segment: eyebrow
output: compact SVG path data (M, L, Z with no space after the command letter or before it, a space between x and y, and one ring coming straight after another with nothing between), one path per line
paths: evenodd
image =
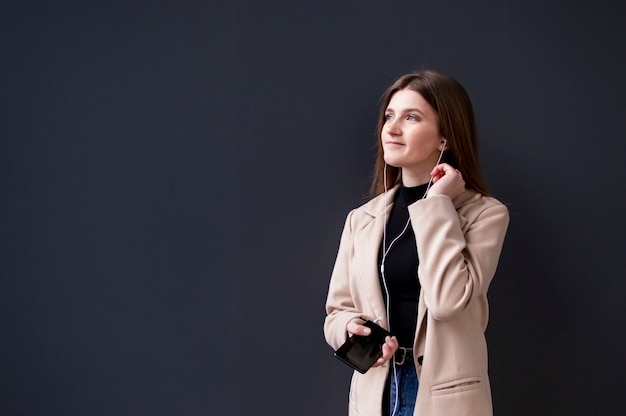
M416 112L419 113L423 116L427 115L424 112L418 108L407 108L400 112L407 114L406 113ZM391 112L396 113L394 112L396 111L391 108L387 107L386 112Z

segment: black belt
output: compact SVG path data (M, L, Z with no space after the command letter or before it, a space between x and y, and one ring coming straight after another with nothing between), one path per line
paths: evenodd
M397 351L396 351L394 355L395 361L394 359L396 366L401 366L413 362L413 348L411 348L399 347Z
M414 349L412 348L399 347L397 351L395 352L394 357L394 361L396 366L402 366L414 362L414 357L413 355ZM418 365L421 365L423 360L423 356L417 357Z

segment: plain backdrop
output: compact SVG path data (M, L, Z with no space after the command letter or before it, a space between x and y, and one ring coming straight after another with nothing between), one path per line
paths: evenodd
M473 100L479 127L482 169L490 190L510 208L511 222L499 268L490 290L491 321L487 332L495 413L499 415L626 415L623 392L626 313L624 259L626 72L626 5L620 1L547 2L543 1L155 1L4 1L0 10L0 415L346 415L350 370L334 358L322 335L326 291L346 213L366 200L375 155L377 103L384 89L403 73L422 68L436 69L461 81Z

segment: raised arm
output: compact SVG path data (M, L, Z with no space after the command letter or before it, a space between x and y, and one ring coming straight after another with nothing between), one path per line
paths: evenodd
M451 199L443 194L416 202L409 209L415 235L420 263L418 272L426 304L432 317L438 320L452 319L478 297L486 293L497 267L509 219L507 208L493 198L479 197L457 212Z

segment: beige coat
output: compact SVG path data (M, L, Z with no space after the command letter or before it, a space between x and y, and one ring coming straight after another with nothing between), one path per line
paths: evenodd
M408 207L416 240L419 259L418 276L422 287L419 299L414 358L423 357L422 365L416 364L419 384L415 415L424 416L485 416L493 414L488 373L487 348L484 334L488 319L487 290L496 270L509 219L507 208L495 199L467 191L453 201L445 196L436 196L418 201ZM325 339L334 350L347 340L346 325L354 317L365 316L373 320L380 319L382 326L387 327L386 312L378 274L378 256L382 238L386 197L387 213L391 208L396 187L385 195L381 195L349 213L341 239L338 254L331 278L326 306L327 315L324 326ZM350 388L349 415L380 415L383 389L390 365L388 361L384 366L372 368L365 374L354 372Z

